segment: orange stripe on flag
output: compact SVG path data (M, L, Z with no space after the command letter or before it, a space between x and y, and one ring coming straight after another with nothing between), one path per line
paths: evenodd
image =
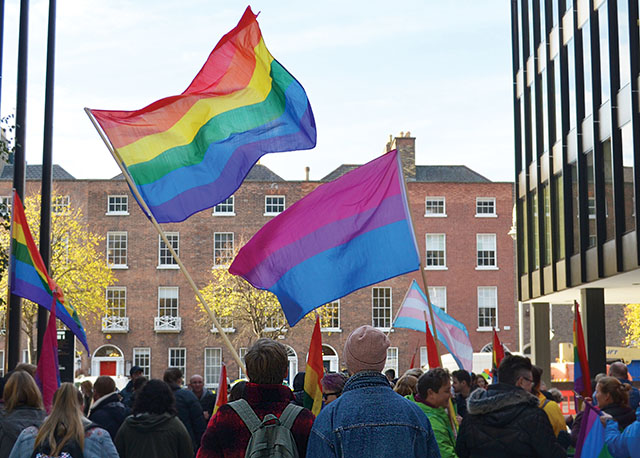
M305 372L304 392L306 393L305 400L305 407L309 408L317 416L321 410L322 404L322 391L321 380L324 374L322 347L322 340L319 319L317 315L316 321L309 348L307 364Z

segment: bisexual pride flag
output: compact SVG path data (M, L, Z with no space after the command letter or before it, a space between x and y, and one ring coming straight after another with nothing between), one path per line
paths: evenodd
M292 326L313 309L344 296L356 290L419 268L419 255L407 204L399 154L394 150L352 171L333 181L320 186L263 226L239 252L229 269L232 274L241 276L257 288L268 290L277 296L288 322Z
M102 129L121 159L141 196L158 222L180 222L199 211L217 205L235 192L258 159L264 154L313 148L316 143L316 129L312 110L303 87L267 50L254 14L248 6L238 25L220 40L191 84L182 94L165 98L136 111L88 110Z
M464 325L447 314L440 308L432 304L438 340L442 343L452 356L460 368L471 372L473 368L473 351L467 329ZM429 311L427 298L414 279L413 280L393 324L393 328L406 328L426 333L425 311L429 322L429 327L432 332L433 328Z
M577 440L575 458L612 458L605 441L605 430L599 418L599 412L596 407L592 406L591 403L585 401L585 410L583 414L580 432Z

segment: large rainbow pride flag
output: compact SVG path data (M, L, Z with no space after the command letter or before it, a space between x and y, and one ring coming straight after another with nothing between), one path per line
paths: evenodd
M61 292L56 284L49 276L41 256L35 244L26 219L23 205L17 193L14 190L13 199L11 255L10 277L11 285L11 293L32 301L50 311L53 303L53 292L57 290L56 315L76 336L89 352L86 335L75 308L70 304L65 302Z
M158 222L180 222L199 211L217 205L235 192L258 159L268 153L314 148L316 141L316 129L312 110L303 87L267 50L255 15L248 6L238 25L221 39L194 80L182 94L165 98L136 111L89 110L121 158L142 197Z
M331 182L322 185L264 225L240 251L229 268L229 273L242 276L255 287L268 290L277 296L289 324L293 326L310 311L359 289L419 268L419 255L406 198L399 155L394 150L354 170Z
M322 338L319 317L316 317L316 321L312 335L309 348L306 368L305 371L303 401L303 406L311 411L316 416L321 412L323 397L321 381L324 375L324 371L322 345Z
M587 357L585 342L579 309L579 304L574 301L574 309L573 336L574 358L574 390L584 397L590 397L592 393L590 373ZM576 397L576 408L578 402Z

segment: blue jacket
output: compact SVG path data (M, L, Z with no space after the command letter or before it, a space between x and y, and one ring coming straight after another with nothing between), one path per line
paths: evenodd
M120 397L117 392L113 392L105 398L101 400L98 404L94 404L90 410L89 419L90 420L98 425L108 431L112 439L115 440L117 432L124 420L130 413L129 409L120 401Z
M118 458L119 456L114 444L110 436L107 431L101 428L92 428L85 433L84 448L83 453L85 458ZM35 439L38 433L38 428L31 426L22 431L15 444L8 458L27 458L31 457L34 447ZM83 420L84 424L88 423L88 420Z
M629 426L621 433L617 423L613 420L608 420L605 429L605 441L611 455L615 458L625 458L629 457L633 458L640 457L640 422L636 421Z
M206 428L206 423L203 415L203 411L199 401L195 395L189 390L180 388L178 385L172 384L170 386L174 393L176 400L176 406L179 418L191 436L194 451L199 448L201 438Z
M339 398L323 408L313 424L307 448L307 458L368 456L402 458L420 457L429 458L439 458L440 454L432 428L427 418L417 405L394 392L383 373L366 371L357 373L348 380Z

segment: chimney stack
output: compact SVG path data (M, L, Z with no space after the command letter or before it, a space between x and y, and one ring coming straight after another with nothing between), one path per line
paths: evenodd
M305 173L306 177L305 181L309 181L310 168L311 167L307 166L305 168Z
M410 131L405 132L401 132L400 136L393 138L390 134L390 140L386 145L386 152L396 149L400 155L402 164L404 177L406 181L415 181L416 175L415 152L415 137L411 137Z

